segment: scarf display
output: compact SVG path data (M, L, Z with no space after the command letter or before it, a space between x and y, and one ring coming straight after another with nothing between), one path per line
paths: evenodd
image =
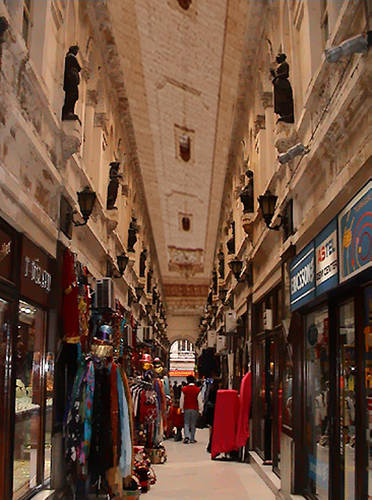
M120 497L123 491L123 482L131 478L133 473L133 445L132 402L125 373L119 364L109 358L101 359L90 356L82 359L76 375L65 417L64 428L65 454L69 476L77 492L88 494L94 485L98 490L98 485L102 486L105 492L112 498Z

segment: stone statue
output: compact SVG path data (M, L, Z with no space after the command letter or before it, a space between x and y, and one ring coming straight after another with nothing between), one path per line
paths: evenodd
M115 205L118 193L119 181L123 175L119 174L119 170L120 162L110 162L110 170L109 175L110 181L108 186L107 197L107 209L110 210L117 209Z
M243 209L244 213L253 213L254 211L254 200L253 177L253 171L249 170L247 170L245 174L248 180L247 183L241 192L239 196L241 201L243 205Z
M137 219L133 216L129 226L128 233L128 252L135 252L134 247L137 241L137 231L138 233Z
M212 275L212 281L213 293L216 294L217 294L218 286L218 279L217 272L214 268Z
M151 293L152 285L152 280L153 270L150 268L147 273L147 293L149 294Z
M219 268L219 275L220 279L224 279L225 277L225 259L223 250L221 249L218 254Z
M145 272L147 256L147 249L144 248L141 253L140 256L139 277L143 277L145 276Z
M286 60L286 54L279 53L276 58L277 66L276 70L272 69L270 71L273 78L272 82L274 87L274 110L276 114L280 115L279 121L290 123L294 123L294 115L293 94L291 85L288 79L289 75L289 66Z
M79 118L74 112L75 104L79 97L78 86L80 82L80 78L79 73L81 69L76 57L79 50L79 46L71 46L68 51L65 58L64 84L63 89L65 92L65 101L62 110L62 120L78 120Z

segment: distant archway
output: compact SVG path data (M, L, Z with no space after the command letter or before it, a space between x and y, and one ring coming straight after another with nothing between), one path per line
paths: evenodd
M179 382L186 379L187 375L194 374L195 364L195 346L190 340L186 339L178 339L171 344L169 357L170 361L169 370L169 374L172 379Z

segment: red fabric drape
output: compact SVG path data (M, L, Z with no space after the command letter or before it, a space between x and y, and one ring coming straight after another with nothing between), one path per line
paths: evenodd
M212 450L212 459L220 453L233 451L238 449L235 443L236 439L236 430L239 411L239 403L238 392L235 390L218 390L216 399L215 414L213 427Z
M236 447L239 448L246 445L246 442L250 434L249 421L250 412L251 406L251 372L248 372L243 378L241 382L240 391L240 403L238 419L237 427L236 440Z
M63 263L63 289L64 293L63 300L63 316L64 336L64 340L69 343L77 343L80 341L79 322L78 296L79 292L76 277L74 256L67 247L64 252Z

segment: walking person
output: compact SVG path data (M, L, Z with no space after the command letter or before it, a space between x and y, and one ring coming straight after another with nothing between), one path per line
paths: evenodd
M187 384L182 390L180 401L180 407L181 411L184 411L184 444L192 443L196 443L195 437L196 425L199 413L201 414L203 405L201 395L200 388L195 385L195 377L190 375L187 378Z
M217 393L219 389L220 383L220 379L215 378L209 389L204 406L204 414L206 422L209 427L209 436L210 436L208 445L207 452L211 453L211 449L213 434L213 428L215 409Z

